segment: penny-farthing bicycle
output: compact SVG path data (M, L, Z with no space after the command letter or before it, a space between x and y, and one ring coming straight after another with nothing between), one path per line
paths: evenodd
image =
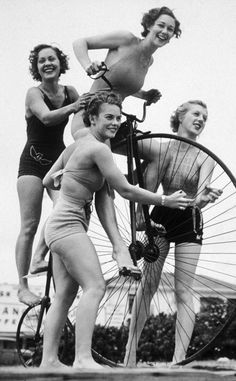
M203 242L196 274L191 272L191 266L188 266L188 277L194 277L194 284L190 291L193 297L195 321L194 329L188 349L186 359L179 363L183 365L203 356L220 356L220 345L219 340L236 315L236 282L235 278L236 262L236 179L226 165L212 152L199 143L172 134L156 133L140 133L137 129L137 122L142 122L145 117L145 112L141 119L124 113L126 120L127 137L118 144L126 146L126 156L117 155L117 165L127 173L128 180L132 183L144 187L141 153L143 143L155 144L159 147L158 178L162 178L171 145L176 147L173 166L173 176L181 170L181 166L189 152L198 160L199 154L204 153L204 161L214 160L214 169L211 175L211 186L224 190L223 194L215 203L207 205L202 211L204 226ZM102 230L94 214L90 226L89 233L96 247L107 283L107 289L105 297L100 306L97 323L105 328L116 327L120 328L119 344L116 349L120 356L107 353L105 348L94 343L96 349L101 355L115 362L123 360L127 339L127 333L131 315L132 305L138 286L148 288L147 283L156 276L158 267L162 266L161 260L166 250L166 241L161 227L154 229L151 222L150 215L152 209L143 204L143 216L145 227L141 232L136 230L136 205L116 195L114 202L119 229L134 261L142 271L150 275L144 279L137 281L131 277L125 277L119 276L116 264L111 258L112 248L106 235ZM170 244L170 248L163 267L159 287L151 302L151 311L158 320L158 327L154 346L162 348L162 343L168 337L168 350L166 354L161 348L155 361L171 361L173 354L175 338L175 315L176 309L175 300L174 273L175 264L174 255L174 244ZM147 344L141 341L137 358L143 359L142 352ZM188 263L192 255L190 246L189 254L180 259ZM100 76L109 84L105 76L106 66ZM194 315L187 304L185 308L189 315ZM184 322L178 322L182 327L182 332L185 331ZM167 328L163 323L168 318ZM137 319L139 312L138 308L135 313ZM193 176L190 172L186 177ZM162 192L160 184L158 191ZM133 340L137 340L134 333Z
M219 355L220 347L219 340L236 315L235 301L236 297L236 283L235 279L236 259L236 179L226 165L212 152L200 144L172 134L154 133L140 133L137 129L137 122L143 122L145 115L140 119L133 115L125 114L127 135L119 144L126 147L127 156L117 155L117 164L127 175L129 182L144 187L142 160L140 153L143 143L148 142L151 146L154 142L159 146L160 159L158 163L158 173L157 178L162 177L165 166L165 162L169 156L170 147L174 144L176 148L174 160L175 173L181 169L181 163L190 151L195 154L196 161L202 151L206 160L214 160L214 167L210 185L223 190L223 194L215 204L209 204L202 210L204 225L203 245L198 263L196 275L191 272L191 266L187 276L195 278L194 285L190 290L193 296L194 304L195 325L188 349L186 359L180 363L186 364L202 356L207 356L210 350L211 355ZM144 285L144 279L136 280L134 276L121 276L116 263L112 258L112 247L94 212L90 223L89 234L97 250L107 286L106 294L100 306L95 331L93 346L94 357L98 361L112 366L116 366L123 361L128 334L128 328L131 316L132 306L138 287L147 287L148 282ZM116 195L114 200L118 226L124 240L129 248L130 254L135 264L149 276L144 278L152 280L156 276L158 267L163 265L159 260L166 252L167 246L162 227L153 228L150 217L151 207L143 206L144 229L138 232L136 228L136 213L137 205ZM174 255L174 246L172 243L165 261L158 290L152 299L151 310L158 323L154 346L155 350L160 349L156 356L156 361L171 361L175 339L175 302L174 271L175 266ZM37 338L35 331L35 319L39 321L41 309L39 305L37 314L33 314L34 308L28 308L22 317L18 327L19 353L24 355L22 362L26 365L39 365L31 361L34 354L34 343ZM31 344L31 353L22 344L21 335L26 319L28 328L32 325ZM69 349L67 342L68 332L73 334L73 326L70 322L66 327L61 351L65 354ZM144 359L142 355L148 343L140 340L137 359ZM103 345L114 333L114 328L117 332L113 344ZM42 344L43 326L41 321L37 327ZM162 351L162 342L168 340L168 351ZM192 255L191 250L182 260L188 262ZM104 68L100 76L107 81ZM134 318L138 319L139 309L136 309ZM193 315L186 304L186 311ZM179 322L182 326L184 332L184 322ZM157 190L161 193L161 184ZM101 341L101 331L104 337ZM134 333L133 340L137 341Z

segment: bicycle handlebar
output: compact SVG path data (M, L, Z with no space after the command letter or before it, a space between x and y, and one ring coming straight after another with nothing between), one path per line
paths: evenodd
M100 78L101 78L107 83L111 90L112 92L113 88L113 87L109 80L105 77L106 72L110 71L109 70L105 62L101 62L102 65L99 72L94 75L90 75L88 74L91 79L96 80ZM146 117L146 107L150 105L146 100L143 104L143 111L142 118L138 118L134 115L126 113L122 111L122 115L127 116L125 117L133 120L131 121L135 121L139 123L143 123Z

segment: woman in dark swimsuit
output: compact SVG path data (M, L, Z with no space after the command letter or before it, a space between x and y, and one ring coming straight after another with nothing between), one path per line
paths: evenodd
M172 360L174 364L184 360L194 327L195 318L194 307L194 301L192 293L195 275L202 246L203 224L201 209L205 207L209 202L214 202L222 195L222 190L211 187L210 183L214 168L214 159L206 159L207 155L196 147L182 144L180 150L180 145L176 142L171 145L167 142L168 148L168 155L160 159L158 168L164 168L163 160L168 163L160 177L157 169L156 183L161 183L165 194L169 195L181 188L187 196L192 201L186 209L171 209L166 206L154 207L151 214L152 219L155 223L164 225L167 233L162 239L162 249L158 260L152 264L152 271L147 263L143 272L142 284L138 288L132 309L132 315L130 324L129 337L126 349L125 364L130 367L136 366L136 347L146 320L150 312L150 303L158 288L162 271L169 249L170 242L174 242L175 267L174 278L177 315L175 333L175 349ZM199 100L192 100L180 105L171 117L171 129L179 136L196 141L204 129L208 115L207 107L205 103ZM167 152L162 146L162 153ZM137 317L135 311L139 311ZM135 340L133 340L135 331Z
M51 167L65 147L63 140L63 135L69 116L79 110L80 104L77 91L74 87L59 85L59 79L60 75L68 70L68 59L66 55L56 47L49 45L42 44L35 47L31 52L29 57L30 65L30 71L33 79L40 82L39 86L30 88L27 92L25 106L25 115L27 126L27 141L20 158L17 186L20 205L21 221L21 227L16 246L16 262L19 278L19 283L18 296L20 301L28 305L32 305L39 301L39 297L35 295L29 290L27 280L22 277L28 273L32 252L32 247L34 238L40 219L43 194L43 189L42 179ZM40 242L36 251L41 252L41 266L45 265L42 255L46 255L47 249L42 235L40 238ZM54 202L56 192L49 192L50 197ZM40 260L40 256L36 262Z

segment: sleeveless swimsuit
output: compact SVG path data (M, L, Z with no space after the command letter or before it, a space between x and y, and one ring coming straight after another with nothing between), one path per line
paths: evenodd
M151 57L149 58L145 57L142 45L140 42L140 39L136 38L137 44L131 48L129 52L119 60L109 67L107 72L106 72L105 76L112 85L112 91L117 93L121 95L122 99L124 99L128 96L132 95L139 91L142 87L147 73L150 65ZM120 127L115 137L111 139L111 148L112 150L121 143L125 143L125 139L128 133L127 123L123 122ZM90 90L90 93L94 93L102 91L111 91L111 88L101 77L93 82L93 84Z
M46 126L34 115L26 118L27 126L27 141L20 158L18 177L26 175L33 175L43 179L46 174L51 167L65 148L63 137L65 127L68 122L69 118L67 118L63 121L53 126ZM44 101L50 110L55 110L57 109L51 102L47 95L40 89L43 94ZM68 93L67 87L65 85L64 91L65 95L65 99L61 107L63 107L72 103Z
M60 181L60 179L69 176L74 180L75 180L87 190L88 196L85 198L80 199L71 195L69 191L63 190L63 183L60 192L59 198L52 212L47 221L45 229L45 240L48 247L50 248L53 243L58 240L74 234L83 233L87 233L91 211L91 205L94 192L98 191L104 185L104 178L96 166L92 168L86 169L70 170L64 169L57 172L53 175L54 181ZM79 188L78 190L78 196L79 194Z
M189 242L202 243L203 227L203 222L201 210L196 206L192 206L188 207L184 210L177 209L173 209L163 206L155 206L150 214L153 221L164 226L167 232L166 238L171 242L180 243ZM199 150L193 146L192 148L180 150L176 148L174 143L171 148L171 155L169 158L169 163L161 182L163 189L163 194L169 195L180 189L186 193L188 198L196 198L198 191L198 186L200 170L199 162L193 161L193 156L195 159Z

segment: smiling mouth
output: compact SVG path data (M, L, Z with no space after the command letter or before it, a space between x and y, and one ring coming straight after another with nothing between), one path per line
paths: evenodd
M202 127L202 125L198 123L195 123L194 126L197 130L200 130Z
M166 37L160 36L162 35L157 34L156 37L163 42L169 41L168 40L168 38Z
M55 67L47 67L42 70L46 73L50 73L54 71L55 69Z

